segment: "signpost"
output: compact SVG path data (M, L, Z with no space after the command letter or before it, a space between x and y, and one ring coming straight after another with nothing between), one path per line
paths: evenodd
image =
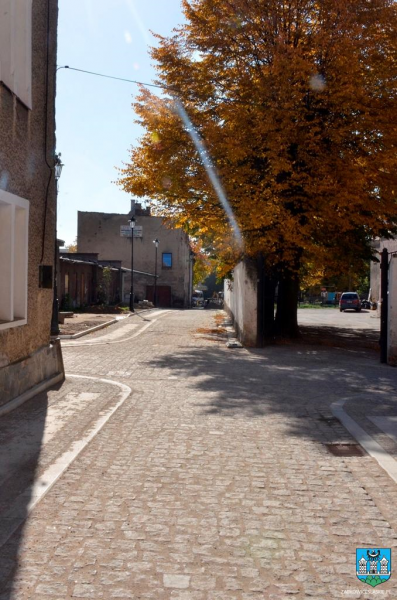
M132 237L132 233L131 232L133 231L134 238L142 238L143 236L143 227L141 226L136 226L132 229L131 230L130 226L121 225L120 228L120 237Z

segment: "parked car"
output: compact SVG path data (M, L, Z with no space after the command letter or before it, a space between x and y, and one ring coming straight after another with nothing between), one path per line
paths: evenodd
M361 301L358 294L355 292L344 292L341 296L339 302L339 308L341 312L347 309L351 309L357 312L361 312Z

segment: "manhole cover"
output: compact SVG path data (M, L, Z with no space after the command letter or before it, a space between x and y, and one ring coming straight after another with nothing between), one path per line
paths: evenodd
M330 443L325 445L328 451L333 455L339 457L358 457L365 456L366 454L362 447L358 444L346 443Z

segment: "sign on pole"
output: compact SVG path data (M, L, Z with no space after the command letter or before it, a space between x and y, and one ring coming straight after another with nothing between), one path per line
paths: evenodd
M135 226L133 230L131 228L129 225L121 225L120 228L120 237L132 237L131 231L135 231L134 232L134 238L142 238L143 236L143 227L141 226Z

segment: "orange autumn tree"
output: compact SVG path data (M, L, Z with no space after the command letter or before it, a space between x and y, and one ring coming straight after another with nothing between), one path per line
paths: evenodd
M213 265L210 256L203 247L202 241L199 239L191 240L191 250L193 257L193 289L198 285L203 283L213 270Z
M243 255L258 260L271 294L277 281L279 288L277 318L273 324L273 302L267 301L267 333L297 334L296 307L301 267L336 272L344 268L344 248L365 260L370 254L370 240L375 236L389 236L396 231L395 166L396 129L393 116L396 112L396 5L390 0L190 0L182 1L187 22L169 38L158 37L159 46L151 51L158 70L158 83L166 88L162 99L142 88L134 108L145 131L138 146L132 149L130 163L121 171L120 184L130 193L151 198L161 213L194 235L210 241L215 256L226 272L242 257L241 247L235 243L226 213L203 167L203 162L176 107L181 102L202 141L204 157L211 157L242 233L244 244Z

